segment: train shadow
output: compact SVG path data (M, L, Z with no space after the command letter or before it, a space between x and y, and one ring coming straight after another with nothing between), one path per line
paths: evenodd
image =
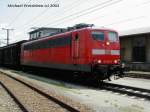
M33 69L34 68L30 69L23 70L23 72L31 74L36 76L40 76L41 77L50 79L55 80L59 82L62 82L71 84L80 86L84 86L90 88L88 87L92 88L90 87L94 88L98 88L101 89L103 85L103 81L97 79L96 81L94 78L93 78L88 74L83 73L79 73L75 72L62 70L52 69L39 69L35 68Z
M32 76L35 76L34 79L37 75L39 77L38 80L41 78L41 79L44 78L49 80L53 80L59 82L63 85L65 84L63 83L72 84L70 85L75 85L89 88L98 89L103 89L103 85L105 84L105 81L103 81L96 79L96 80L92 78L89 74L73 72L71 71L58 70L54 69L36 68L26 68L20 69L8 68L13 72L14 72L18 74L19 73L20 75L23 74L28 77L33 78L33 77ZM1 68L6 70L8 69L6 68ZM29 74L31 75L33 75L31 76L29 76Z

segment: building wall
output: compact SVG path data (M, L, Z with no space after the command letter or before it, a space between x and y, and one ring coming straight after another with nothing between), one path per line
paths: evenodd
M139 70L146 71L150 71L150 34L142 34L138 35L132 35L128 36L120 37L121 47L121 59L126 62L127 62L127 67L128 65L131 69L132 70L136 70L141 71ZM141 62L135 61L134 56L137 56L132 53L134 53L133 49L135 49L133 48L138 46L138 47L142 46L146 46L143 48L146 48L141 51L144 51L145 49L145 61L142 62L141 60ZM138 53L140 52L139 50Z
M149 34L146 40L146 59L149 64L150 62L150 36Z
M131 38L130 38L122 37L124 38L120 38L121 46L121 57L123 61L131 62L132 60L132 42Z

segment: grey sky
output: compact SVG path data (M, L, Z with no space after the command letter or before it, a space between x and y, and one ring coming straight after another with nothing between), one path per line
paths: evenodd
M28 39L28 32L31 31L30 27L64 27L71 26L78 23L92 23L100 27L104 26L105 27L114 29L120 32L125 30L143 27L149 27L150 25L149 19L150 19L149 13L150 11L150 0L0 0L0 28L14 28L14 31L10 31L10 41L13 42L25 39ZM50 4L59 4L59 7L53 7L49 8L41 7L43 8L32 7L28 7L12 8L8 7L8 4L41 4L45 5ZM0 29L0 37L1 41L6 38L6 31L4 31ZM3 40L4 44L7 41Z

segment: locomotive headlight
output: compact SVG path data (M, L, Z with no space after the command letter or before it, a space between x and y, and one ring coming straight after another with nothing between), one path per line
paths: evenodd
M100 60L96 61L100 64L102 61Z
M106 42L106 45L110 45L110 42Z
M114 62L116 65L118 61L116 60L114 60Z

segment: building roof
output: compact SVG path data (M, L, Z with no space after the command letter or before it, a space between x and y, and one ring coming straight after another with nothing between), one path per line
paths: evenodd
M119 36L125 36L130 35L141 34L150 33L150 27L145 27L143 28L139 28L130 30L122 31L119 32Z

